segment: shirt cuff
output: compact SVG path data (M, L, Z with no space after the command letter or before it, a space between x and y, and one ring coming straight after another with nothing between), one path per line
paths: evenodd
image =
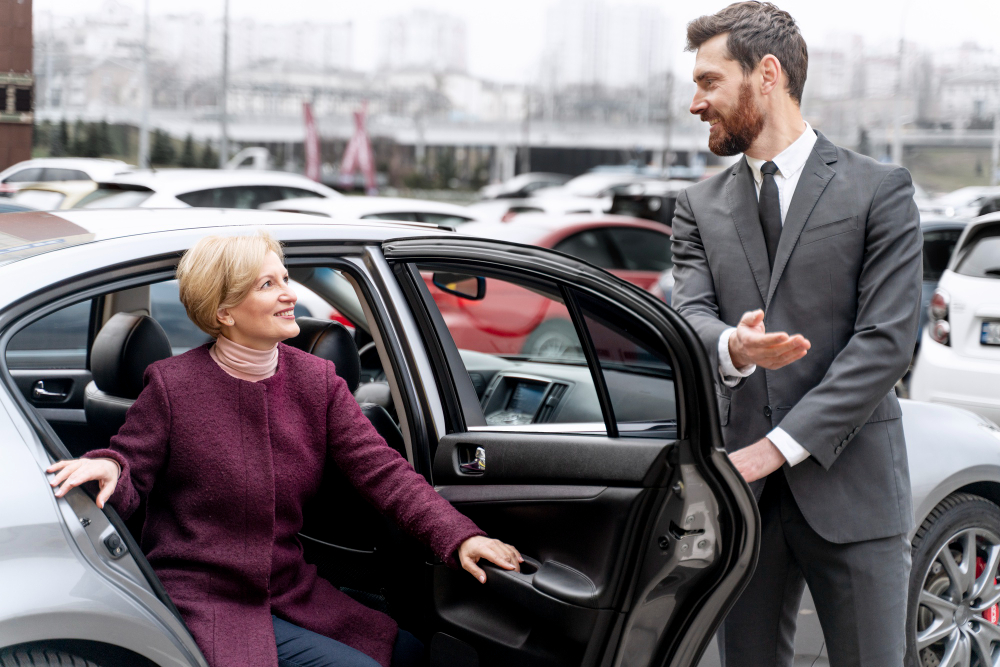
M752 364L739 368L735 367L730 354L729 347L729 340L731 335L736 331L736 327L730 327L723 331L720 336L718 345L719 367L719 371L723 381L726 386L733 387L737 385L741 379L750 375L756 370L756 365Z
M790 466L794 466L810 457L809 452L804 448L793 438L779 426L770 432L767 437L777 448L782 454Z

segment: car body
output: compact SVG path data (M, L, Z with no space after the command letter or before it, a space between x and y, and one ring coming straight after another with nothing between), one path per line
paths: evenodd
M448 203L415 199L372 196L350 196L333 199L301 198L275 201L261 204L258 209L310 214L344 220L373 219L428 223L449 228L453 228L465 223L474 221L475 217L466 207Z
M567 182L571 177L567 175L541 172L531 172L521 174L501 183L487 185L480 189L479 194L480 198L485 200L503 198L513 198L518 199L530 197L539 191L548 188L561 186Z
M94 181L107 180L134 168L120 160L92 158L37 158L18 163L0 172L0 196L9 196L26 185L32 183L89 180Z
M97 189L97 184L93 181L86 180L82 181L58 181L29 184L21 188L8 199L12 203L22 205L35 210L63 210L72 208L84 198Z
M979 215L982 207L994 196L1000 196L1000 186L967 186L934 198L920 202L920 211L947 217L972 218Z
M431 559L418 543L393 531L350 489L334 483L332 499L320 492L301 532L306 558L334 583L387 610L429 645L432 658L457 667L510 665L694 664L753 568L758 541L753 497L723 453L712 379L699 340L682 319L644 292L594 267L551 251L436 230L425 225L371 221L343 222L266 210L75 210L0 218L0 279L10 284L0 299L0 432L0 643L0 661L33 651L81 656L94 664L201 665L207 664L131 534L142 526L124 523L110 507L100 511L85 488L55 499L44 471L52 460L70 457L108 440L88 409L86 388L95 377L89 350L109 319L149 311L153 320L167 319L162 310L175 269L180 253L206 234L242 234L265 228L285 245L286 263L293 278L352 320L366 389L382 386L397 417L375 427L398 434L396 449L450 501L492 535L518 545L527 560L520 574L488 568L486 586ZM600 327L603 342L589 361L514 358L458 349L419 276L424 269L468 272L491 282L511 280L572 305L581 334ZM543 406L514 428L486 420L493 404L535 410L541 385L549 388ZM56 321L77 327L77 343L53 345ZM660 389L654 403L629 400L639 387ZM630 403L632 414L603 409L614 400ZM644 349L650 363L627 354ZM593 372L609 381L595 385Z
M256 208L266 202L299 197L337 198L344 196L328 187L300 175L287 172L256 170L178 169L138 170L109 179L100 179L96 190L78 203L76 208L182 208L186 207L237 208Z
M1000 293L1000 214L995 213L975 219L967 225L939 282L935 299L930 308L930 322L923 334L920 352L912 374L910 391L913 398L963 407L995 421L1000 421Z
M603 214L610 205L610 199L599 199L562 194L560 195L537 196L525 198L504 198L475 202L467 207L470 214L483 221L508 221L519 215L526 214L566 215L573 214L585 214L598 215Z

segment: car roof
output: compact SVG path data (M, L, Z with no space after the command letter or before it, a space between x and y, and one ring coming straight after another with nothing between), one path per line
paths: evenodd
M121 184L145 186L159 193L170 194L179 194L201 189L232 186L251 185L284 185L309 189L334 197L342 196L334 190L301 175L287 172L262 170L187 169L164 169L160 170L138 170L118 175L102 182L114 184Z
M518 215L508 222L471 222L460 226L461 235L478 236L493 239L510 241L527 244L535 244L551 235L565 230L582 231L587 228L600 227L622 227L643 228L667 234L669 229L662 224L639 218L625 216L580 214L552 215L546 214L524 213Z
M16 171L27 168L59 168L80 170L86 172L90 177L105 178L110 178L117 174L125 173L134 168L122 160L99 158L34 158L16 164L0 172L0 179Z
M290 211L302 211L326 214L332 217L358 217L364 215L402 213L408 212L435 213L473 218L475 213L463 206L442 202L437 202L417 199L373 196L346 196L333 199L326 199L303 197L271 202L262 205L258 208L265 210Z
M203 230L207 236L215 228L247 227L252 228L308 227L317 231L316 239L362 239L377 242L398 238L430 235L455 236L451 231L442 232L437 226L423 223L368 220L337 221L326 218L281 212L235 209L183 208L179 209L72 209L63 211L11 213L0 215L0 266L77 245L144 235L180 231Z

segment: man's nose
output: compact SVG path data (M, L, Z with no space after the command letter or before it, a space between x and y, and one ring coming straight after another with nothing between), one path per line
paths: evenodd
M700 93L696 93L689 108L690 114L699 115L705 111L709 106Z

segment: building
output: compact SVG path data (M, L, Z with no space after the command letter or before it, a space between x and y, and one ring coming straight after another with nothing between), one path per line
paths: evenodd
M467 32L465 22L459 18L433 11L416 9L406 14L382 20L380 27L380 40L381 48L379 67L384 70L428 70L432 72L467 72Z
M0 0L0 15L3 19L0 23L0 170L31 157L33 112L33 93L34 89L32 35L32 0Z

